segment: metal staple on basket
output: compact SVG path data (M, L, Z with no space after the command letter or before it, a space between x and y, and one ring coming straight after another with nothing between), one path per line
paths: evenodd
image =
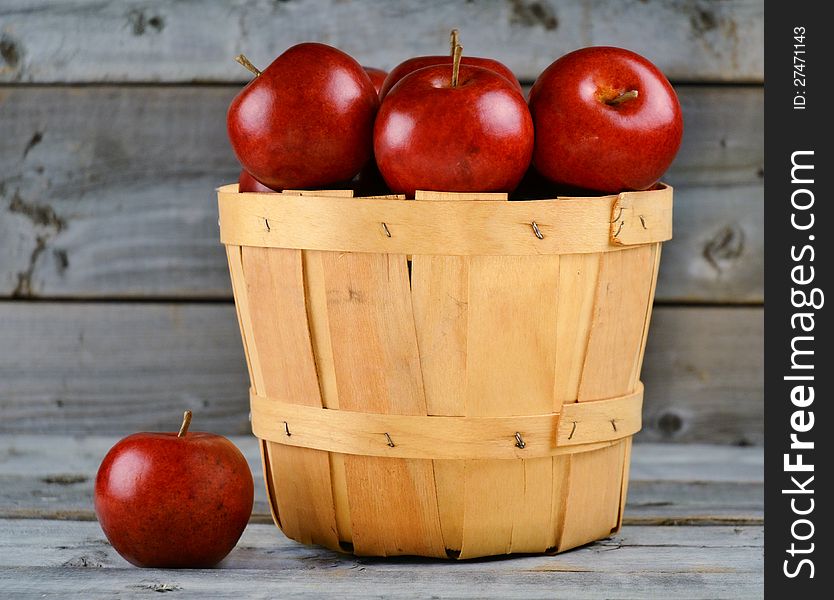
M531 224L533 231L537 238L541 240L545 238L544 237L539 228L536 222L537 221L532 221Z

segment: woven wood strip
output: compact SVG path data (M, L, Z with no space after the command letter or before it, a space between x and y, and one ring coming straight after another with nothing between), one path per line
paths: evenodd
M348 454L403 458L452 459L508 459L531 458L586 451L634 434L641 428L642 383L634 393L621 397L591 402L565 404L561 413L536 415L497 417L422 416L368 413L320 408L291 403L251 393L252 427L256 436L276 443Z
M660 242L670 239L672 223L672 188L665 185L656 190L607 196L510 202L499 200L439 201L332 197L309 195L238 193L236 184L218 188L221 238L226 245L253 246L332 251L421 255L505 255L570 254L616 251L624 246Z

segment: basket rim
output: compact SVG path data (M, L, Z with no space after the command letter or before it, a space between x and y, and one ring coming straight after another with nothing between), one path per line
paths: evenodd
M237 192L237 183L217 188L221 242L227 245L365 253L448 255L542 255L607 252L625 247L663 242L672 238L672 187L665 184L653 190L594 197L562 197L546 200L517 201L493 200L417 200Z
M347 189L319 190L286 190L282 192L238 192L239 183L230 183L218 186L214 190L219 194L233 194L244 197L263 197L271 199L302 196L306 198L314 198L325 199L341 198L360 199L388 203L395 202L410 203L423 201L415 198L407 198L403 195L399 194L359 196L353 195L353 190ZM522 203L527 204L550 203L560 200L611 200L624 195L665 193L674 189L667 182L659 181L650 188L645 190L630 190L617 193L593 195L557 195L547 198L509 200L505 198L506 194L499 194L492 192L460 192L468 196L476 196L475 200L460 200L451 198L446 200L431 200L432 203L456 203L472 201L497 203L504 205L508 203ZM431 193L437 192L450 195L459 193L440 190L417 190L418 194L426 192Z

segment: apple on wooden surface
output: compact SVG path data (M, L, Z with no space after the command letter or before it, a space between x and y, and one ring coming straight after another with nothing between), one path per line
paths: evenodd
M238 183L239 184L238 191L241 192L248 192L271 193L276 191L262 184L244 169L240 173Z
M529 103L536 131L533 164L540 173L552 182L608 193L647 189L657 182L673 161L681 142L683 124L680 106L674 90L663 74L648 59L628 50L611 47L589 47L572 52L558 59L541 74L531 89Z
M227 129L232 148L242 167L261 183L272 189L316 188L352 179L371 157L373 121L379 104L378 96L370 79L358 62L342 51L321 43L303 43L289 48L261 72L241 55L237 60L257 75L233 100L227 112Z
M250 517L253 504L253 480L247 461L235 445L226 438L212 433L187 432L192 414L187 410L180 432L165 433L147 432L133 434L119 441L105 456L96 477L94 497L96 515L107 538L120 555L133 564L141 567L180 568L210 567L221 561L237 543Z
M510 192L517 186L529 164L534 142L533 123L524 99L506 78L489 69L461 63L459 45L453 63L425 67L411 73L398 82L384 99L376 121L374 133L374 150L379 171L392 191L413 196L416 189L462 192Z

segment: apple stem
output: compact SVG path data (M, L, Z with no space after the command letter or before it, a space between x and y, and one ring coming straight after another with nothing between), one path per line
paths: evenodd
M251 72L256 76L260 76L262 72L258 68L254 66L244 54L240 54L235 57L235 61Z
M181 438L185 436L187 432L191 422L192 418L192 412L189 410L184 411L183 420L181 427L177 435L178 438Z
M612 106L621 104L627 101L637 98L639 94L637 90L631 90L621 94L614 98L609 100L606 100L605 103Z
M459 72L463 47L459 44L455 46L453 53L452 74L451 83L451 87L457 87L459 78Z
M450 35L450 56L454 56L455 49L459 44L459 30L455 28L451 30Z

